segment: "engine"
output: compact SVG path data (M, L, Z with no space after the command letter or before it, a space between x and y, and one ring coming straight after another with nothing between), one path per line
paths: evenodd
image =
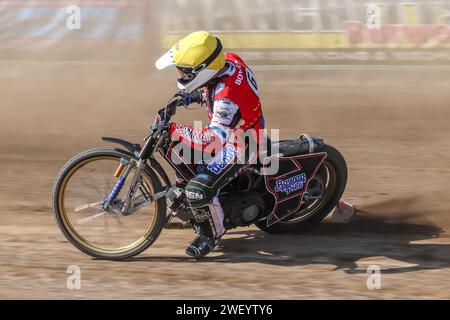
M226 229L230 229L240 226L248 226L260 219L265 211L265 204L261 195L256 192L247 192L233 193L225 192L220 194L219 195L219 200L222 206L224 214L224 225ZM194 217L191 209L187 207L184 201L184 194L181 189L176 188L167 195L167 200L168 208L175 213L178 218L185 222L191 221Z
M265 206L264 201L260 194L253 192L246 192L244 193L240 193L228 195L218 195L223 208L224 214L224 225L226 229L234 228L240 226L247 226L252 224L258 220L265 211Z

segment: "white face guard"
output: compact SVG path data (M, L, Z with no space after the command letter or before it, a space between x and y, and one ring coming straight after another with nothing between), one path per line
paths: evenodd
M203 69L203 70L197 73L190 76L183 76L177 80L177 86L180 90L184 90L189 93L201 87L211 80L218 74L220 70L215 70Z

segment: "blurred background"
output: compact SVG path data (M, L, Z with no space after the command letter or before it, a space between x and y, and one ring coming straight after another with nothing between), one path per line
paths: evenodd
M450 151L450 0L398 0L229 0L114 0L14 0L0 2L0 138L2 177L0 181L0 298L286 298L450 298L449 218L448 191ZM344 198L358 207L358 218L344 226L325 221L313 234L282 237L269 236L255 229L239 229L229 233L223 250L204 263L194 264L184 257L184 247L193 235L191 230L169 230L137 261L125 263L90 260L66 242L53 221L50 200L52 184L58 171L70 157L86 149L106 145L100 141L100 136L117 136L140 143L156 112L176 92L176 71L155 72L154 61L179 39L195 30L207 30L220 37L226 50L239 53L254 71L261 93L267 128L280 129L280 138L295 137L304 132L322 137L341 151L347 160L350 175ZM66 269L70 263L80 264L83 271L83 289L72 291L65 289ZM365 267L374 263L382 267L384 277L382 290L367 290ZM203 110L180 110L174 120L191 123L195 120L207 120ZM211 295L210 286L220 294Z

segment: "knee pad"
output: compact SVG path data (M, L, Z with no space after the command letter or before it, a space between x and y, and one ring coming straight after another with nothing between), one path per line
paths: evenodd
M216 193L214 189L207 185L211 185L210 177L206 175L199 175L190 180L186 187L185 186L185 191L186 199L190 207L195 208L201 207L211 203L212 200Z

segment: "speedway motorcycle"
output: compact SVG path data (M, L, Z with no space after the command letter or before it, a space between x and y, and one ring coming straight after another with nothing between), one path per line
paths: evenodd
M173 183L169 176L170 171L175 171L187 181L195 175L195 170L186 162L173 160L183 158L171 146L168 129L170 117L166 117L152 126L142 145L111 137L102 137L103 141L117 144L116 148L103 148L88 150L77 155L67 162L57 176L53 191L52 204L57 223L67 239L82 252L97 258L118 260L130 258L144 251L154 243L164 227L168 227L175 216L186 226L193 225L193 215L185 202L183 186ZM271 143L261 160L251 165L220 190L218 196L224 212L224 224L226 229L254 225L267 233L280 233L299 232L312 228L321 222L337 205L345 189L347 178L346 162L338 150L316 137L302 134L299 138ZM277 161L278 169L275 173L268 170L273 161ZM162 159L166 161L165 167L161 163Z

